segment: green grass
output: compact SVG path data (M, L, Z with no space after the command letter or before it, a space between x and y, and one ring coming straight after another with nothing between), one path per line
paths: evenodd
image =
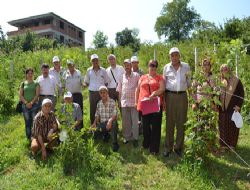
M120 141L121 148L118 153L113 153L110 144L106 144L102 146L98 145L98 151L102 153L108 161L106 167L108 171L103 176L99 175L92 179L83 179L83 172L78 172L71 175L65 175L62 167L54 154L49 157L48 161L44 162L39 158L32 160L29 157L28 143L25 138L23 117L20 115L10 117L0 124L0 190L33 189L39 190L40 189L48 190L67 189L123 189L127 190L132 189L141 189L164 190L169 189L173 190L196 189L223 189L227 190L250 189L250 176L247 176L250 171L232 152L219 157L209 156L207 163L203 168L199 168L192 170L175 155L171 155L168 159L164 158L160 155L156 156L150 155L149 152L139 148L133 148L132 144L123 145ZM250 130L249 126L245 126L241 131L237 151L249 164L250 161L250 142L249 138ZM161 151L163 148L164 137L162 139L162 144ZM85 114L85 119L89 118ZM98 140L97 144L102 142ZM165 134L163 129L163 137ZM83 167L80 171L84 171Z

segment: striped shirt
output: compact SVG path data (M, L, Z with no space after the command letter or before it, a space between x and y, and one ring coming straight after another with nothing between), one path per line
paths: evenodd
M108 98L108 100L105 105L102 100L99 101L97 105L96 114L95 112L95 117L99 116L100 118L100 122L102 123L107 121L113 116L117 116L117 110L114 99Z
M121 95L121 107L134 107L135 103L135 91L138 85L138 82L140 78L139 74L132 71L130 76L128 76L125 74L123 74L122 79L118 84L117 90Z
M32 137L37 139L40 134L44 142L47 142L48 140L48 134L51 129L53 129L53 132L57 131L58 127L58 125L56 117L54 113L52 112L49 113L48 117L47 119L41 110L40 112L38 112L34 119L34 121L32 131Z

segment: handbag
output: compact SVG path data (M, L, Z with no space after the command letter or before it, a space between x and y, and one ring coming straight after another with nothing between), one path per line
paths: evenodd
M160 111L160 97L155 97L151 100L148 98L143 99L141 102L142 111L142 115L147 115L152 113L156 113Z
M17 103L15 111L18 113L22 113L22 105L23 103L20 99L18 103ZM22 88L24 88L24 82L22 82L21 87Z
M22 103L23 105L22 101L19 101L16 106L16 109L15 109L17 113L22 113Z
M160 111L160 97L156 96L158 97L154 97L151 101L149 98L144 98L142 101L141 99L142 115L147 115L152 113L156 113ZM149 82L149 78L148 79L148 83L149 93L151 96L151 90Z

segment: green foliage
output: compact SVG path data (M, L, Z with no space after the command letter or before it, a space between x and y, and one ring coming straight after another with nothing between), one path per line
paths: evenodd
M193 29L200 18L200 15L195 11L193 7L192 8L188 7L188 2L189 4L190 0L172 0L174 1L163 5L161 16L158 17L156 22L155 25L155 30L157 33L159 37L164 36L169 41L180 41L188 38L191 30Z
M191 89L191 93L194 95L197 94L197 89L202 90L202 93L207 95L201 97L201 99L195 110L190 111L188 120L186 124L187 130L186 144L185 153L185 160L193 166L197 165L202 165L206 159L209 153L215 149L216 145L216 129L218 118L217 112L212 109L214 105L218 106L220 105L219 96L219 92L216 91L216 88L212 87L207 83L207 79L201 71L202 70L197 70L193 77L194 77L194 83ZM212 77L215 84L219 85L219 81L216 81L216 77ZM194 99L191 99L192 104L195 104Z
M139 32L138 29L133 29L133 30L126 28L120 32L118 32L117 31L115 40L118 46L122 46L123 47L128 46L132 48L133 50L133 52L137 52L140 48L140 39L138 37Z
M97 48L102 48L106 47L108 43L108 39L107 35L106 35L101 31L98 30L95 34L94 37L93 42L92 42L94 46L97 50Z

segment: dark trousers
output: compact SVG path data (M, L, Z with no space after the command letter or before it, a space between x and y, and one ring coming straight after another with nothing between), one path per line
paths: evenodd
M118 143L117 142L117 141L118 125L116 120L112 122L112 127L110 131L109 131L106 129L107 121L105 122L100 123L97 125L97 129L101 129L100 130L104 138L108 136L108 133L111 132L112 142L114 144Z
M162 108L159 113L154 113L142 116L143 135L144 138L143 143L143 147L145 148L149 148L150 153L151 152L158 153L159 151L161 135L162 114Z
M72 94L73 98L73 102L79 104L81 108L82 114L83 112L83 97L81 93L74 93Z
M98 101L102 99L101 98L98 91L89 91L89 95L90 107L90 116L91 126L94 123L96 110Z
M79 104L81 108L82 114L82 118L83 116L83 97L81 93L74 93L72 94L73 98L73 102ZM83 126L83 119L79 127L80 128L84 127Z
M27 139L31 140L31 133L33 125L33 121L40 107L41 106L37 103L35 103L31 106L33 107L30 109L25 106L25 104L22 104L22 110L25 122L25 127L26 135Z
M118 101L119 95L119 94L116 90L116 88L110 88L108 89L109 95L109 97L115 100L116 101Z
M184 137L185 127L184 125L187 120L187 115L188 103L187 94L185 93L177 94L169 92L166 92L165 95L166 105L167 103L166 110L166 139L165 143L166 147L166 151L169 152L173 151L173 148L179 151L183 151L184 141ZM176 138L176 142L174 146L174 132L176 126L177 131Z

